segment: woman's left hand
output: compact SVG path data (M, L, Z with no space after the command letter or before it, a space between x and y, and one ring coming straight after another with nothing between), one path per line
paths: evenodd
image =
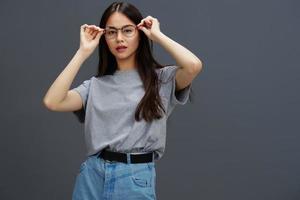
M151 16L147 16L146 18L142 19L140 23L137 25L138 29L143 31L149 39L153 40L154 41L156 40L157 36L161 33L159 25L160 25L158 19Z

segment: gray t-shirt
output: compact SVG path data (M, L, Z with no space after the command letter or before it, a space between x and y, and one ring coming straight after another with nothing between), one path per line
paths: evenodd
M113 75L107 75L99 77L94 76L87 80L83 81L80 85L73 89L79 93L83 101L83 109L73 112L77 117L79 121L84 122L84 134L87 151L87 156L94 154L106 147L113 151L129 153L155 151L154 160L159 160L162 156L164 152L166 141L166 123L167 119L177 104L183 105L187 102L192 83L175 94L175 73L178 68L176 65L170 65L165 67L156 69L158 76L163 82L159 90L160 95L167 112L161 119L147 122L143 118L140 122L134 120L134 115L137 105L143 96L145 92L142 81L138 73L137 69L132 69L124 71L117 70ZM85 118L82 116L85 111Z

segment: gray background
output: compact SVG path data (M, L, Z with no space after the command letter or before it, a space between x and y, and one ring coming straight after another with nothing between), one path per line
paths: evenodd
M300 199L299 90L300 71L299 66L299 1L294 0L250 1L229 0L225 1L188 1L132 1L142 12L144 17L151 15L159 19L161 31L196 54L204 63L203 72L193 81L194 102L176 107L168 122L167 144L164 156L156 166L157 174L157 199L256 200L293 200ZM42 104L42 99L51 84L68 63L79 46L79 29L82 24L98 24L103 11L113 1L14 1L2 0L0 4L1 12L0 50L1 54L1 96L0 100L2 105L0 151L1 160L0 171L0 199L61 200L70 198L79 164L85 159L85 150L82 126L71 113L55 112L48 111ZM83 65L72 86L73 88L96 72L97 54L94 53ZM156 44L154 55L162 64L175 63L171 56Z

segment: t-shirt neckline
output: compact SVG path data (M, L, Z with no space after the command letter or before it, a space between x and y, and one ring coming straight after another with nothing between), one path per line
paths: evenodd
M114 74L114 75L118 77L137 76L138 74L138 70L136 67L134 68L119 70L117 69Z
M114 74L117 75L125 75L134 74L138 73L138 71L136 67L134 68L127 69L121 70L119 70L117 69Z

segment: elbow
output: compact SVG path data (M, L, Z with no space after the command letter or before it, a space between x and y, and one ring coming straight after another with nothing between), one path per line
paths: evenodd
M196 73L197 74L201 72L203 67L203 64L201 60L200 59L196 59L198 60L193 61L191 65L192 67L192 73Z
M52 111L55 111L54 105L52 104L51 103L49 100L44 98L43 100L43 104L45 108L46 107L48 110Z

